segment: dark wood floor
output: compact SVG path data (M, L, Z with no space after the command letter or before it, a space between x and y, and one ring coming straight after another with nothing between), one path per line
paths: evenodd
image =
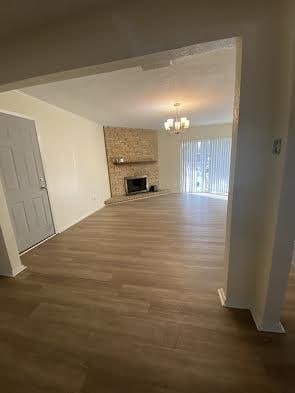
M0 391L4 393L175 393L295 393L295 284L294 273L291 278L283 319L288 335L257 333L249 312L225 309L220 306L217 290L222 284L223 270L222 265L225 229L226 202L219 199L171 194L166 196L106 207L62 234L51 239L23 257L28 269L15 279L0 278Z

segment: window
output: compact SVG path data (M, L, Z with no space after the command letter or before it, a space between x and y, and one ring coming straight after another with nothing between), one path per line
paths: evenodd
M181 161L182 165L181 172L181 191L191 193L203 193L228 194L230 168L231 146L231 137L217 137L210 139L191 139L182 141L181 148Z

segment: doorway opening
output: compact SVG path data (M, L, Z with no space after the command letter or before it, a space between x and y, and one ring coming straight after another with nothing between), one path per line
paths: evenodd
M44 164L48 177L48 185L57 232L60 233L102 207L109 197L125 197L124 179L129 176L138 178L148 176L151 196L160 195L161 191L205 194L224 196L230 191L231 163L236 159L231 149L234 145L233 128L237 126L233 113L234 90L236 85L236 51L238 39L232 38L215 42L193 45L188 48L169 51L107 64L91 69L81 70L73 77L52 82L43 80L43 84L28 87L0 96L0 106L8 111L17 106L17 112L38 113L38 132L41 136L41 152L45 150ZM182 113L190 120L190 126L182 135L170 134L164 128L165 121L172 116L171 108L175 102L182 102ZM62 130L59 124L61 116L63 121ZM39 175L36 179L40 182L44 176ZM60 133L52 133L57 128ZM55 146L59 146L59 155ZM20 250L27 249L23 245Z

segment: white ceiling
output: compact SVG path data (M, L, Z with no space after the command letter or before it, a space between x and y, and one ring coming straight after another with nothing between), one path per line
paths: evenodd
M25 93L82 116L103 125L158 129L163 127L163 122L174 114L173 105L176 101L181 103L181 114L189 118L192 126L207 124L227 123L232 121L233 101L235 74L235 47L233 41L227 40L218 45L197 45L194 50L174 52L174 56L168 55L156 59L148 56L141 58L140 65L99 74L41 85L23 89ZM163 67L167 67L150 69L143 72L143 68ZM167 66L171 61L172 65Z

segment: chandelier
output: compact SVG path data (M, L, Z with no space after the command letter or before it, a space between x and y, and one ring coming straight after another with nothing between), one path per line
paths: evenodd
M173 134L178 134L182 132L186 129L189 128L190 121L185 117L180 117L179 112L180 103L175 103L174 105L176 112L176 114L175 119L171 118L167 120L164 124L167 131Z

